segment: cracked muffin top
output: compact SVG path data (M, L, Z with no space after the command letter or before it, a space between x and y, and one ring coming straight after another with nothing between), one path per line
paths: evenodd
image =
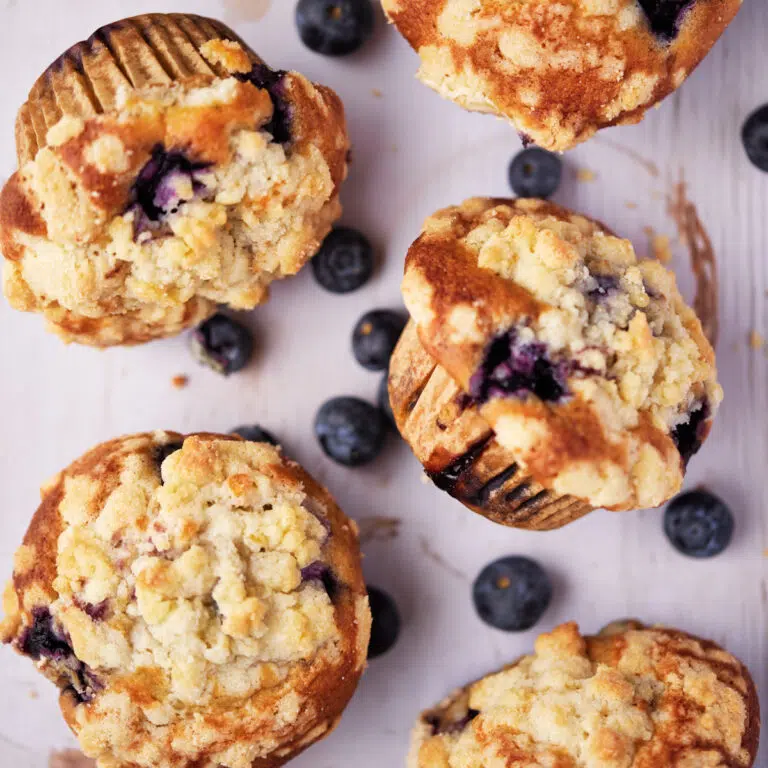
M511 121L524 138L552 151L563 151L591 137L601 127L638 122L646 111L678 87L700 62L738 11L742 0L470 0L382 0L386 13L421 58L419 78L434 90L470 110L497 114Z
M451 374L465 393L464 406L474 405L495 431L497 439L542 486L600 507L618 510L657 506L679 491L688 461L705 440L723 393L716 379L714 354L693 311L683 301L672 274L654 260L639 261L630 243L609 233L602 225L544 201L476 198L438 212L426 221L423 232L408 251L402 292L424 348Z
M675 630L644 628L634 621L612 626L596 637L582 637L576 624L565 624L537 638L534 654L453 694L435 709L423 713L414 731L408 768L476 768L498 766L508 768L751 768L757 751L760 720L756 691L748 671L737 659L714 644Z
M346 174L346 158L349 147L342 104L334 92L295 73L271 70L224 25L195 16L151 14L109 25L67 51L41 75L16 119L19 168L0 193L0 246L5 257L3 290L14 308L44 314L53 330L66 340L98 346L139 343L179 332L211 314L219 303L248 310L266 299L270 282L294 273L314 254L340 212L338 189Z
M125 437L97 446L55 478L43 491L42 502L15 557L14 575L4 594L5 619L0 626L0 638L28 657L61 689L60 707L86 753L106 768L129 764L138 768L247 768L268 758L276 766L334 728L366 662L370 620L355 528L322 487L270 445L226 437L159 432Z

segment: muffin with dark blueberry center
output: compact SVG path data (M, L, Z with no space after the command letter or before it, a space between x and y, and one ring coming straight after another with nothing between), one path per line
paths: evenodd
M703 334L699 320L679 295L673 275L657 262L638 260L630 243L615 236L596 222L540 200L474 199L431 216L407 256L403 294L412 319L389 364L391 398L398 426L436 484L474 509L499 522L533 528L555 528L597 507L626 510L660 505L679 491L689 461L705 440L723 394L717 382L713 350Z
M508 667L454 692L436 707L421 714L413 733L407 768L475 768L479 766L555 766L587 768L679 768L683 766L752 768L756 757L760 728L760 714L755 686L748 670L739 660L715 644L674 629L647 628L635 621L613 623L597 636L582 636L576 624L564 624L537 638L534 653L520 658Z
M512 122L527 143L533 142L551 151L563 151L591 137L597 130L609 126L639 122L647 111L680 86L716 42L740 8L741 0L528 0L521 2L498 0L382 0L389 18L422 59L418 78L439 93L469 110L496 114Z
M59 687L61 709L86 754L103 764L163 768L278 766L334 729L365 665L371 621L355 529L322 487L270 444L233 437L158 432L125 437L97 446L57 476L48 487L15 559L14 575L4 594L0 636Z
M202 321L220 304L245 311L266 300L270 282L296 273L318 248L340 214L339 188L344 178L349 145L342 104L334 92L293 72L272 70L229 29L216 21L185 14L147 14L106 26L59 57L39 78L17 118L18 169L0 194L0 246L5 257L4 292L14 308L41 313L65 340L99 346L139 343L179 332Z

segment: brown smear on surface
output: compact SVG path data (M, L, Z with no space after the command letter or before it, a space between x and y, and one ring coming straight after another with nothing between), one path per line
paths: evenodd
M676 223L680 240L688 248L692 269L696 282L696 289L693 306L702 324L703 330L713 347L716 348L719 332L719 287L716 258L711 241L694 204L687 198L687 186L682 176L680 181L672 187L672 191L667 198L667 211Z
M359 530L359 539L361 544L365 544L373 541L387 541L397 538L401 522L400 518L379 516L364 518L356 520Z
M237 21L257 21L264 17L270 8L271 0L223 0L223 6L228 16Z
M49 759L49 768L96 768L95 761L87 757L77 750L71 749L56 751L51 752Z
M652 177L657 178L661 175L658 167L655 162L646 158L636 151L619 143L613 141L603 136L598 136L593 139L594 142L603 144L626 156L645 169Z
M451 575L466 582L468 579L467 575L451 564L431 547L429 540L425 536L421 536L420 541L421 549L424 555L442 569Z

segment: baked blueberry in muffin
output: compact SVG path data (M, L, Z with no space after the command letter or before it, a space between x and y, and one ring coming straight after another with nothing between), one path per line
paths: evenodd
M370 613L355 529L324 488L272 446L235 437L160 432L123 437L97 446L60 473L47 487L15 560L14 574L4 593L0 636L60 688L60 706L84 752L104 766L130 765L139 768L172 768L280 766L335 727L364 667L370 635Z
M229 29L216 21L185 14L147 14L106 26L65 52L41 75L18 114L16 131L19 168L0 193L0 246L5 257L4 291L13 308L42 314L64 340L99 346L134 344L177 333L212 315L218 304L247 310L266 300L270 282L296 273L313 255L340 214L339 187L346 174L348 143L342 104L334 92L295 73L272 70Z
M760 716L756 690L748 670L737 659L716 644L673 629L647 628L636 622L616 622L594 637L582 636L576 624L565 624L537 638L534 654L523 657L504 669L458 690L433 709L423 713L414 728L408 768L478 768L482 766L576 768L752 768L756 756L760 729Z
M672 274L657 262L638 260L630 243L611 234L602 225L542 200L475 199L441 211L429 218L407 257L402 292L413 321L402 337L390 363L390 393L399 428L437 485L492 519L525 527L555 528L597 507L624 510L660 505L679 491L689 461L702 445L722 397L711 347L694 312L683 302Z
M640 122L646 111L678 88L709 51L740 8L741 0L527 0L518 3L505 0L382 0L389 18L422 59L418 78L439 93L469 110L496 114L510 121L525 139L551 151L563 151L591 137L599 129L609 126Z

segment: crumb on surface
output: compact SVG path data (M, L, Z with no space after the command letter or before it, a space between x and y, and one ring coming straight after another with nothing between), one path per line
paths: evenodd
M638 208L638 204L636 202L630 201L626 201L624 206L628 209L633 210Z
M587 168L579 168L576 173L576 177L579 182L587 183L596 181L597 177L597 173Z
M663 264L668 264L672 258L672 254L670 237L666 235L658 234L653 227L648 226L643 229L650 241L651 256Z
M766 343L764 337L754 329L750 331L748 339L749 345L752 349L757 350L761 350Z
M371 91L371 95L376 98L382 98L384 94L381 90L377 88L373 88Z
M184 374L178 374L172 377L171 382L172 386L176 389L184 389L189 383L189 377Z

